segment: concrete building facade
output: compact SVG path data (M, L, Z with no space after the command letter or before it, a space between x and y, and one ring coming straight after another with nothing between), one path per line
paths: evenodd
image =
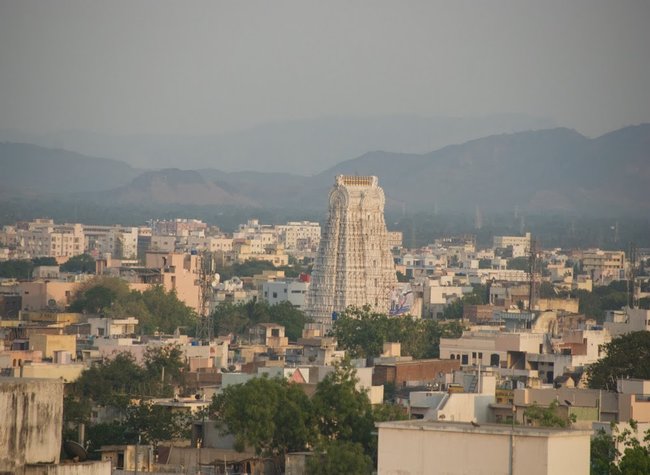
M536 428L495 424L474 424L412 420L379 423L378 475L421 475L435 473L454 475L468 474L481 475L507 474L520 475L587 475L589 471L590 441L591 431Z

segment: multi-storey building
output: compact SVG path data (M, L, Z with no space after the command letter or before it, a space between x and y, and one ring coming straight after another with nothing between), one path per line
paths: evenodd
M617 280L625 279L625 272L626 266L625 253L622 251L604 251L599 249L582 251L581 259L582 271L592 276L594 283L598 282L600 284L605 285L612 281Z
M88 225L84 225L83 228L85 239L85 246L86 252L103 256L109 253L112 257L133 259L137 257L138 249L138 227L125 227L118 225L108 226Z
M277 233L279 242L282 243L287 250L302 250L317 249L320 242L321 234L321 229L320 224L316 222L303 221L301 222L289 222L283 225L276 225L275 229Z
M531 233L526 233L525 236L493 236L493 249L503 249L512 248L512 257L519 257L527 255L530 253L531 245Z

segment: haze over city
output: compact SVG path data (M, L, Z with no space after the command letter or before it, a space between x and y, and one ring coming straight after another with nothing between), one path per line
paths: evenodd
M639 1L464 2L421 1L405 2L168 2L164 1L60 2L0 2L0 139L40 144L116 159L151 168L201 166L227 170L256 169L267 170L264 154L297 156L291 163L276 160L281 172L316 173L333 164L373 150L425 153L447 145L496 133L563 126L592 138L625 126L650 121L650 64L648 60L650 4ZM325 147L342 135L341 144L326 156L311 148ZM354 140L344 137L347 129L358 131ZM401 140L395 129L409 136ZM280 129L280 138L270 139Z
M650 4L647 0L343 1L0 0L0 474L33 475L469 475L621 475L650 473Z

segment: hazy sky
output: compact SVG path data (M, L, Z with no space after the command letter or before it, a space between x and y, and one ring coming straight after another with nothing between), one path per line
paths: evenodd
M111 133L167 133L202 134L234 130L269 121L327 116L409 114L428 116L479 116L497 113L520 113L545 117L593 136L628 124L650 121L650 1L641 1L432 1L173 1L0 1L0 127L36 132L77 129Z

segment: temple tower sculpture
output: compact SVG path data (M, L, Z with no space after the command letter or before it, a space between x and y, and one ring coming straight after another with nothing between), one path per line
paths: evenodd
M307 297L307 314L317 323L331 325L333 318L348 307L369 305L374 311L389 312L392 293L397 283L395 268L389 246L384 216L385 195L378 185L378 178L374 176L350 176L338 175L329 196L329 216L320 244Z

